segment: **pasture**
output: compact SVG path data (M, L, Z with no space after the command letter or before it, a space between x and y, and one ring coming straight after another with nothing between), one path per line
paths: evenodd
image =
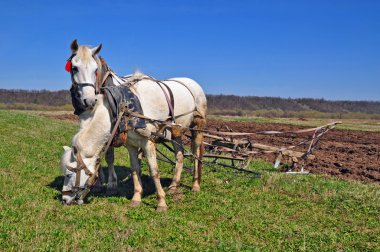
M60 202L60 191L63 181L59 166L59 159L63 152L62 145L68 145L78 127L77 123L53 120L28 112L0 110L0 250L108 250L112 251L139 250L175 250L192 251L197 250L256 251L290 250L313 251L320 250L327 251L336 250L359 251L380 249L380 193L378 184L339 180L333 177L319 175L295 176L279 173L270 169L271 165L263 161L255 161L252 166L263 174L260 178L253 178L221 168L204 167L200 194L189 191L192 177L187 171L183 173L181 194L167 197L169 209L167 213L155 213L155 197L153 184L147 173L147 165L143 163L143 177L144 195L141 206L135 210L128 207L133 191L132 180L127 180L119 185L119 195L110 197L100 193L89 195L88 204L80 206L63 206ZM119 148L116 152L115 166L120 179L128 178L129 170L128 156L125 149ZM171 180L173 166L159 162L162 183L166 190Z

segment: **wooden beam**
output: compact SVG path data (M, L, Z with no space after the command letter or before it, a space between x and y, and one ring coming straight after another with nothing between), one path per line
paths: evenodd
M210 158L216 158L225 159L234 160L243 161L247 160L247 158L235 157L223 155L206 154L205 155L204 153L203 157Z
M266 145L257 143L253 143L252 146L254 148L256 148L262 150L273 151L278 152L279 148ZM288 156L300 158L304 155L304 153L297 151L289 150L285 150L281 152L283 153L281 154ZM312 160L316 157L313 155L308 155L308 159L311 160Z

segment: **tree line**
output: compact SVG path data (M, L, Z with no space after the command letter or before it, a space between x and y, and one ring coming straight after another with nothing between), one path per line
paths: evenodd
M380 114L380 101L350 101L346 100L338 101L332 101L323 99L303 98L294 99L292 98L268 97L247 96L223 95L207 95L208 105L210 109L239 110L272 110L295 111L303 111L312 110L321 112L336 113L356 112L374 114Z
M357 113L380 114L380 101L351 101L347 100L337 101L332 101L323 99L303 98L294 99L292 98L268 97L247 96L225 95L207 95L208 105L210 111L216 110L221 111L226 110L230 111L237 110L242 110L246 111L251 110L272 110L295 111L305 111L310 110L331 113ZM28 104L34 104L52 106L61 106L71 104L70 92L66 90L55 91L41 90L0 89L0 103L7 104L21 103Z
M9 89L0 89L0 103L10 104L15 103L33 104L53 106L60 106L68 104L71 104L71 99L70 92L66 90L53 91L43 90L31 90Z

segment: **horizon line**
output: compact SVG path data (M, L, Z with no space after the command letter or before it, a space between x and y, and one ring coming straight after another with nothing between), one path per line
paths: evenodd
M350 102L369 102L380 103L380 100L369 100L371 99L365 100L360 100L340 99L328 99L321 97L323 98L303 97L291 97L271 96L264 96L246 95L226 94L214 94L206 93L206 95L211 96L233 96L247 98L252 98L256 97L261 98L272 98L287 99L291 99L295 100L300 99L307 99L318 100L343 102L347 101ZM59 92L63 91L65 92L69 92L69 90L63 89L56 90L42 89L20 89L14 88L10 89L4 88L0 88L0 90L14 91L35 92Z

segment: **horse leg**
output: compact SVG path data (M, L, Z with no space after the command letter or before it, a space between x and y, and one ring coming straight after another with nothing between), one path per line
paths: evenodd
M143 155L143 151L140 147L138 150L138 160L139 168L138 173L140 179L142 175L142 163Z
M145 146L144 147L144 153L147 158L148 164L150 169L150 173L153 179L156 188L157 200L158 202L156 210L159 211L166 211L167 209L167 205L165 199L165 193L162 187L160 180L160 174L159 174L157 162L156 157L156 151L154 143L148 140Z
M139 173L140 170L141 172L141 168L139 164L138 153L138 148L129 146L128 149L130 158L131 170L134 188L134 192L132 200L130 204L131 207L135 207L139 206L141 202L141 198L143 190Z
M108 179L107 190L106 194L109 195L113 195L117 193L117 177L116 173L114 169L114 147L110 147L106 153L105 155L105 159L107 163L108 167L109 174L108 175Z
M195 130L196 131L192 131L192 152L195 157L194 162L193 181L192 190L196 192L200 191L200 187L202 168L202 164L201 160L203 155L203 133ZM194 123L195 124L194 129L203 129L205 126L205 120L203 117L199 116L195 116L193 124Z
M184 158L183 151L182 141L181 137L182 133L180 130L173 127L172 132L173 144L176 160L175 170L171 184L170 184L168 193L173 195L176 191L177 187L181 186L180 185L180 181L181 175L183 168L183 162Z

